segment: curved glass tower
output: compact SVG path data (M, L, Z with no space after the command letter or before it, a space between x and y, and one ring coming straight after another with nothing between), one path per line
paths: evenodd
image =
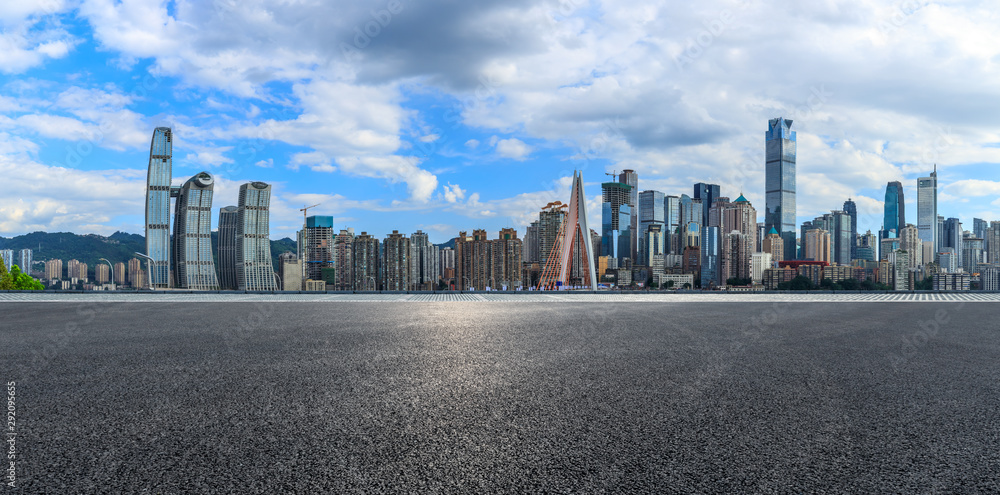
M770 119L766 136L766 186L765 230L775 229L784 240L784 260L796 260L796 133L790 130L793 120L780 118Z
M222 290L236 290L238 286L236 263L238 211L238 206L227 206L220 209L218 228L218 237L219 281Z
M159 127L154 130L151 145L147 179L146 208L145 214L147 255L153 260L150 267L152 284L156 288L169 288L171 283L170 250L170 190L172 166L172 130L166 127Z
M883 227L880 237L882 239L892 237L899 238L901 230L906 224L905 219L905 207L903 185L898 181L894 181L887 184L885 195ZM893 235L889 234L894 231Z
M263 291L274 291L279 290L276 280L271 256L269 234L269 205L271 186L263 182L251 182L240 186L236 239L236 261L238 290Z
M219 290L211 246L211 208L214 186L214 179L208 172L201 172L187 181L181 187L177 198L174 232L173 266L175 273L174 279L176 287L197 290Z

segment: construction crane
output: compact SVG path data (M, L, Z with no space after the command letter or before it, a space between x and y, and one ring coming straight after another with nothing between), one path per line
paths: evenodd
M610 176L614 179L617 180L617 175L616 171L612 170L614 171L611 173L606 173L604 174Z
M306 226L307 220L307 211L312 208L319 206L321 205L319 204L314 204L316 205L308 206L305 207L299 210L303 212L304 223L303 224L303 228L307 227Z

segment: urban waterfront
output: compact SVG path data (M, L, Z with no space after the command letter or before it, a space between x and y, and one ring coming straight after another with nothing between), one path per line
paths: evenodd
M992 294L869 294L886 302L864 302L859 294L686 294L637 296L609 294L98 294L0 293L4 317L1 379L18 383L18 487L25 493L205 492L282 493L405 492L645 492L668 493L801 492L996 492L1000 449L1000 344L991 322L997 307ZM433 297L476 297L490 302L433 302ZM16 302L8 299L27 296L61 302Z

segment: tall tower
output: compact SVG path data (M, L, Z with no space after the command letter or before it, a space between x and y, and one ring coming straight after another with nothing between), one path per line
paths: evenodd
M638 249L637 264L646 265L648 258L647 240L646 231L653 225L657 225L660 227L657 231L662 235L666 232L665 221L666 209L664 205L665 196L662 192L651 190L639 192L639 227L637 232L639 240ZM658 254L665 254L665 251Z
M850 217L851 224L850 231L850 259L852 260L857 257L857 249L859 242L857 219L857 207L855 202L850 197L844 204L843 209Z
M174 226L173 266L175 271L174 279L176 287L197 290L218 290L219 286L211 246L211 206L214 188L214 179L208 172L202 172L190 178L182 185L178 193Z
M307 279L316 280L322 280L322 269L333 267L334 259L334 229L332 216L311 216L306 218L306 223L303 235L305 247L302 259L305 263L305 271Z
M145 221L146 245L147 255L153 260L150 267L152 283L155 288L169 288L171 267L170 244L170 211L172 160L172 130L167 127L159 127L154 130L151 143L147 180Z
M938 245L938 241L937 182L936 164L934 170L928 177L918 177L917 184L918 222L917 226L919 233L919 238L925 243L929 243L935 250Z
M784 242L784 260L795 260L796 231L796 132L790 130L793 120L780 118L770 119L765 137L766 155L765 161L766 177L766 195L765 230L773 228L778 231Z
M630 189L627 202L630 209L630 214L629 231L631 232L629 257L634 260L638 257L638 238L641 234L638 229L638 175L634 170L626 169L619 176L619 183L630 185Z
M236 255L238 212L238 206L227 206L220 209L218 228L218 245L219 275L220 289L225 290L236 290L238 286L236 264Z
M251 182L240 186L236 239L236 261L238 290L263 291L278 290L270 249L269 230L269 203L272 185L262 182Z
M602 255L615 257L620 260L624 258L631 258L631 238L635 236L635 231L631 227L631 213L633 209L629 204L633 189L630 185L620 182L607 182L602 184ZM619 243L630 247L627 249L618 249Z
M581 173L575 170L569 207L552 252L557 256L551 256L543 269L538 288L552 289L559 283L566 285L570 282L572 265L579 262L584 268L581 272L583 283L596 290L597 282L594 251L586 214L586 206ZM624 188L616 188L617 191L628 191L630 187L623 184ZM573 259L574 250L580 255L578 259ZM581 242L580 248L575 250L575 242Z
M890 237L890 232L895 230L895 237L899 239L901 230L906 225L905 216L905 207L903 185L898 181L888 182L886 189L883 226L879 236L880 240Z

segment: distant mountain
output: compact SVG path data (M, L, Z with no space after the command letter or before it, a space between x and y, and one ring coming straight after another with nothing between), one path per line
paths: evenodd
M135 256L135 252L146 253L145 237L142 235L117 232L107 237L94 234L81 235L63 232L57 233L35 232L29 234L7 238L0 237L0 249L11 249L17 251L27 248L33 250L34 262L42 262L54 259L68 260L76 259L87 264L92 279L94 273L94 269L100 258L105 258L113 264L120 262L126 263ZM271 240L271 252L275 270L278 266L278 257L282 252L296 252L296 242L288 237L280 240ZM218 242L216 230L211 235L214 256L217 265ZM33 266L35 271L43 271L43 267L37 263Z
M457 238L453 238L448 241L444 243L438 244L433 244L441 249L446 248L450 248L454 249L455 245L455 242Z

